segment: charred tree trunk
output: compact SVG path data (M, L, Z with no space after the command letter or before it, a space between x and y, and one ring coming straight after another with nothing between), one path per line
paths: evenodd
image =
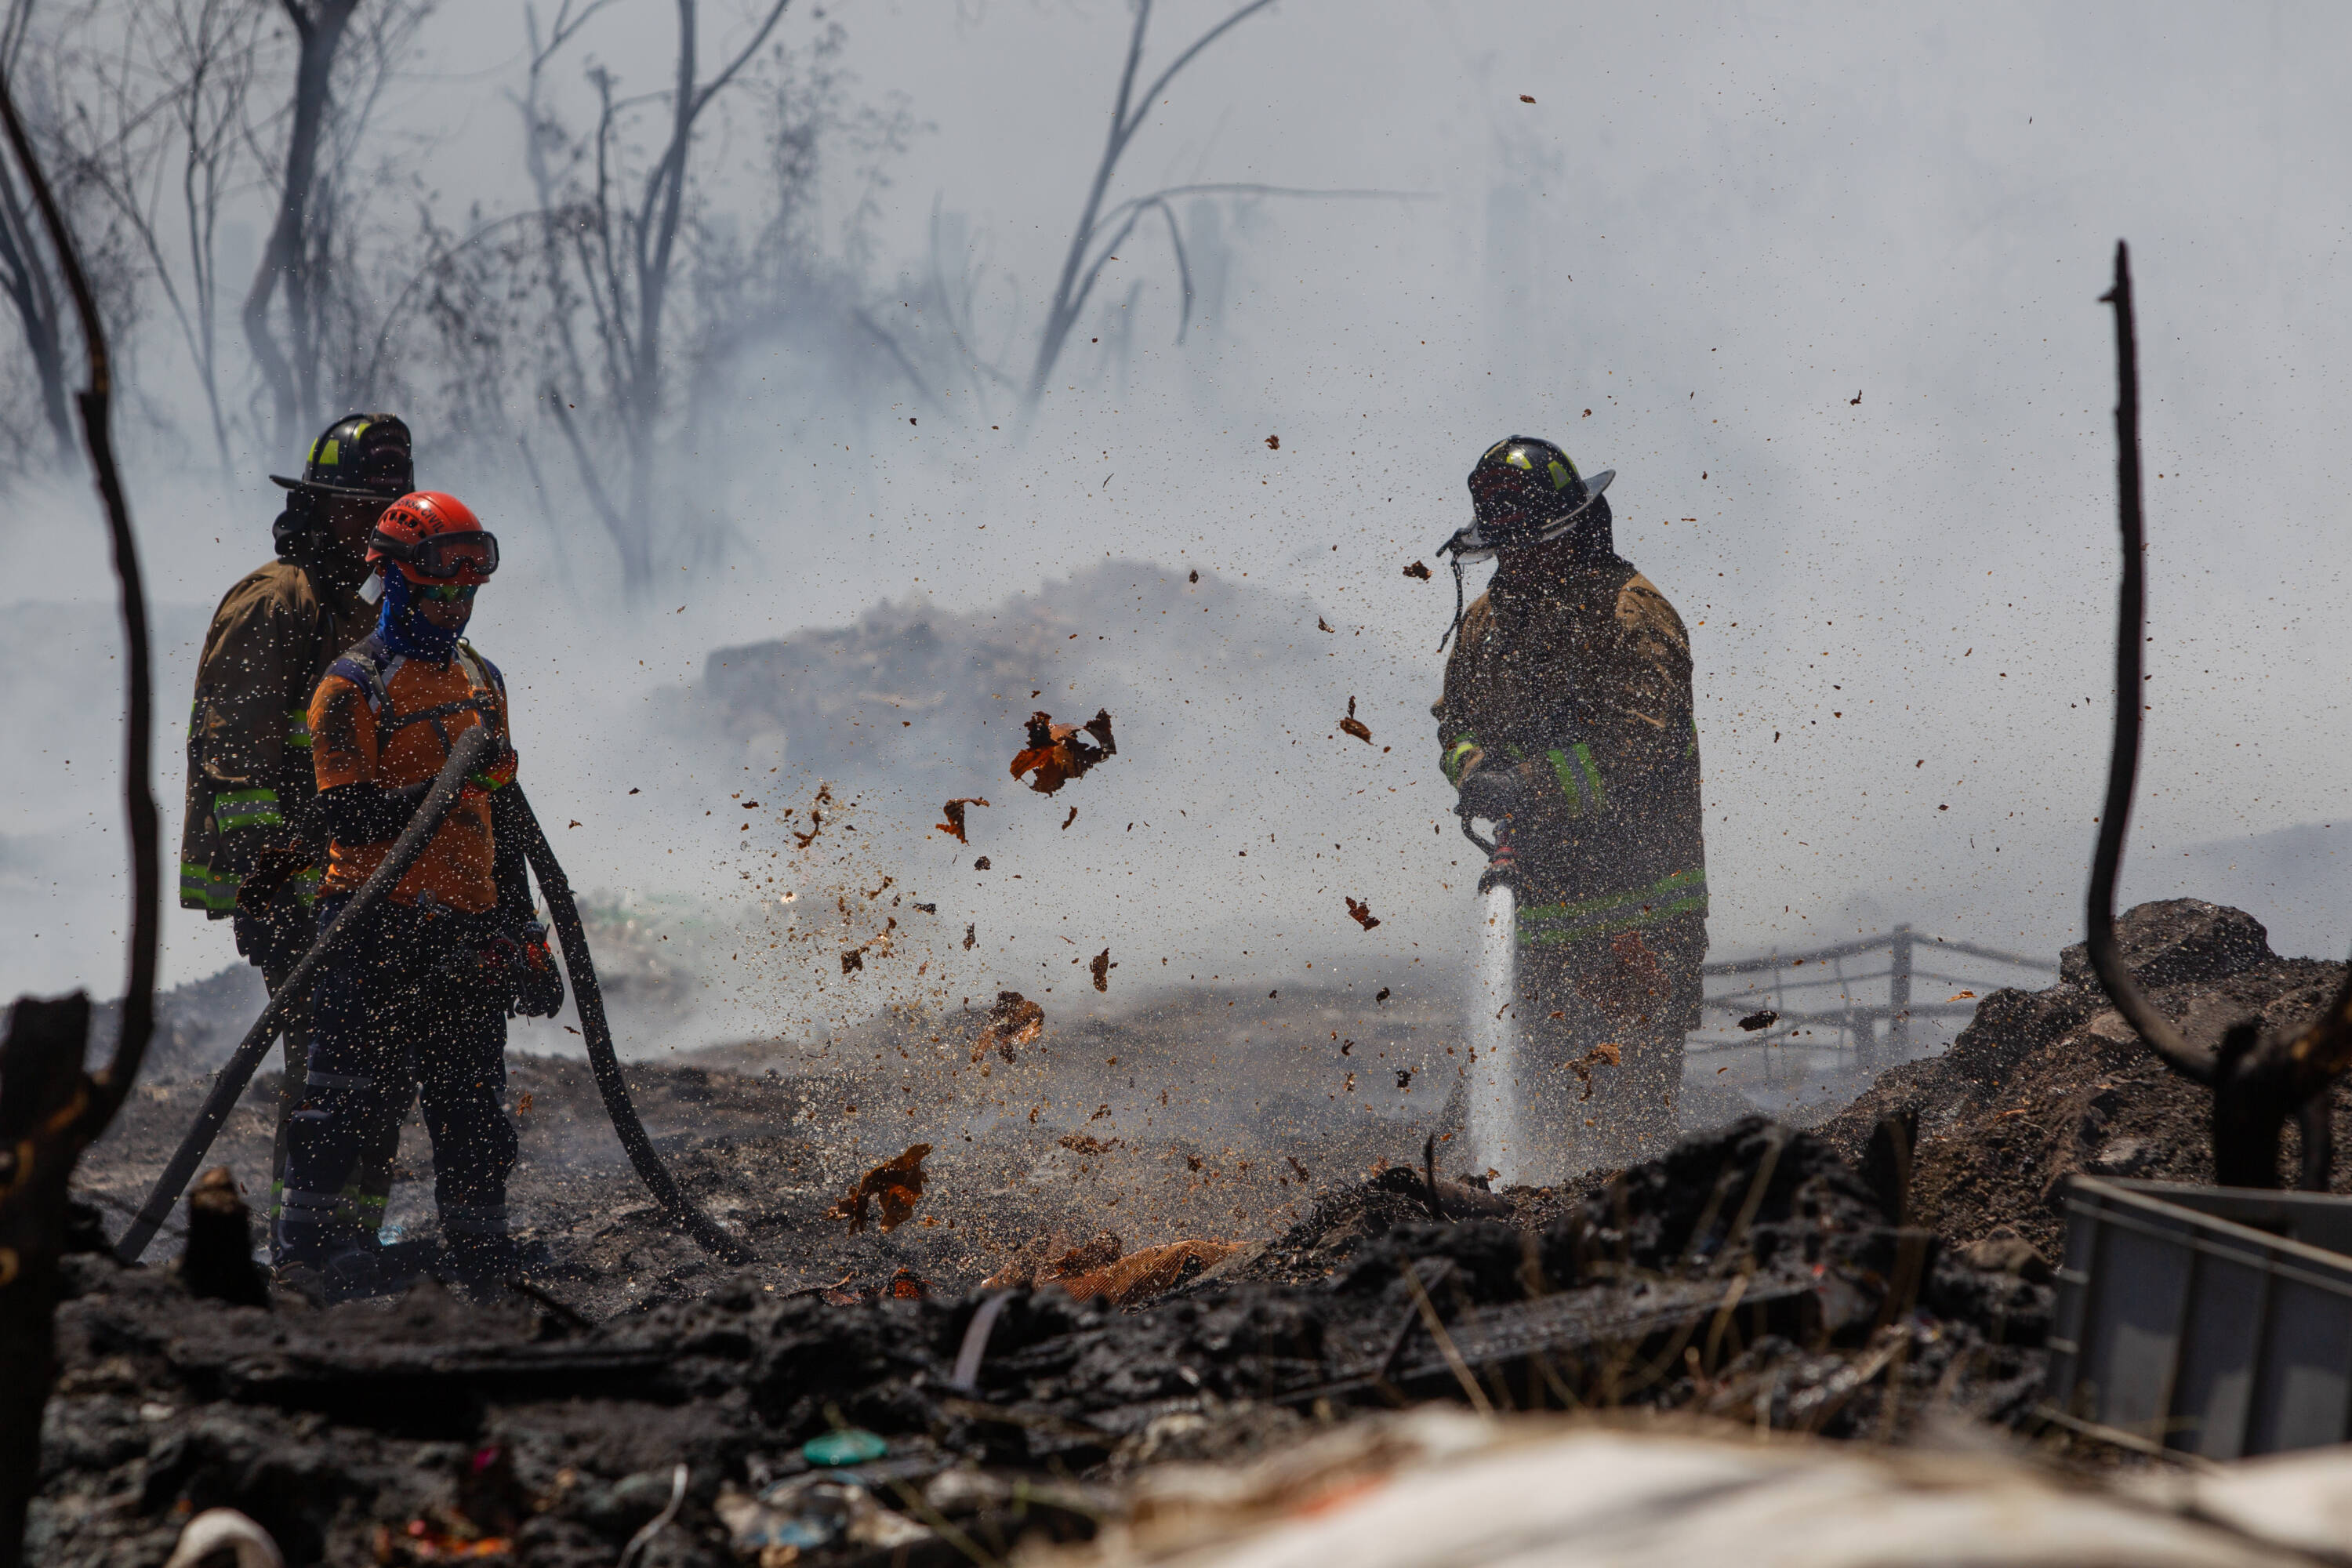
M127 644L124 797L132 858L129 971L119 1036L110 1063L94 1075L82 1070L89 1005L82 994L57 1004L23 999L11 1010L8 1040L0 1053L0 1568L21 1563L24 1521L37 1479L41 1412L54 1378L52 1327L73 1164L115 1117L133 1083L152 1034L160 917L159 819L151 788L152 669L143 587L131 526L110 439L110 359L90 286L4 78L0 78L0 123L47 235L83 331L89 384L77 398L86 445L109 524Z
M75 1150L40 1134L54 1124L77 1120L90 1006L85 994L58 1000L20 999L10 1010L7 1036L0 1044L0 1568L19 1564L28 1508L37 1485L42 1415L56 1376L52 1331L67 1222L68 1189Z

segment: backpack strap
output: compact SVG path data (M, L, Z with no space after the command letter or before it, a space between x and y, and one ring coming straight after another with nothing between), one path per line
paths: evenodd
M360 688L366 696L371 713L380 718L389 700L388 680L404 661L403 657L388 652L378 635L372 634L337 658L330 667L330 671Z

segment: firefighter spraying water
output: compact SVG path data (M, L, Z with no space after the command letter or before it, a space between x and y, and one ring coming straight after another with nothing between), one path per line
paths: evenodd
M1440 549L1453 557L1458 596L1443 697L1435 706L1443 764L1473 840L1492 852L1481 889L1483 999L1468 1088L1473 1156L1504 1180L1538 1181L1642 1158L1675 1135L1685 1034L1698 1023L1707 906L1689 638L1672 605L1614 549L1605 470L1586 479L1559 447L1516 435L1488 448L1469 475L1475 519ZM1488 593L1463 606L1465 564L1496 560ZM1469 827L1478 819L1498 825L1492 845Z

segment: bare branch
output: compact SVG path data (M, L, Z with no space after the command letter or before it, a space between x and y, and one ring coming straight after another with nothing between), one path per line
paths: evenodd
M2120 241L2116 253L2114 286L2102 300L2113 304L2116 318L2119 394L2116 415L2123 570L2120 581L2116 664L2116 715L2106 795L2094 860L2087 902L2087 953L2110 998L2151 1049L2173 1069L2200 1083L2212 1084L2217 1071L2212 1057L2189 1046L2178 1028L2158 1012L2125 963L2116 935L2114 900L2135 785L2144 699L2141 665L2145 602L2145 529L2142 516L2136 340L2127 249Z
M1172 250L1179 270L1180 294L1180 321L1175 342L1181 347L1185 342L1194 289L1180 226L1171 205L1166 200L1157 200L1153 204L1166 219Z
M79 317L84 340L87 384L78 399L87 447L109 524L127 645L127 681L124 801L131 853L131 908L129 971L120 1033L110 1065L91 1078L89 1095L74 1132L85 1146L110 1122L130 1092L152 1034L160 933L160 822L152 787L152 646L138 547L110 439L112 366L97 302L59 208L37 162L5 79L0 79L0 121L49 237Z
M1272 4L1274 0L1251 0L1202 35L1177 57L1144 93L1130 130L1139 125L1152 103L1186 65L1225 33Z

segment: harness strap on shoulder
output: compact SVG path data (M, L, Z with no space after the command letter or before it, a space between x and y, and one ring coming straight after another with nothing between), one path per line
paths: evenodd
M352 682L366 693L371 713L380 716L389 701L388 681L404 660L401 656L390 654L378 637L373 634L340 656L330 668L330 672Z

